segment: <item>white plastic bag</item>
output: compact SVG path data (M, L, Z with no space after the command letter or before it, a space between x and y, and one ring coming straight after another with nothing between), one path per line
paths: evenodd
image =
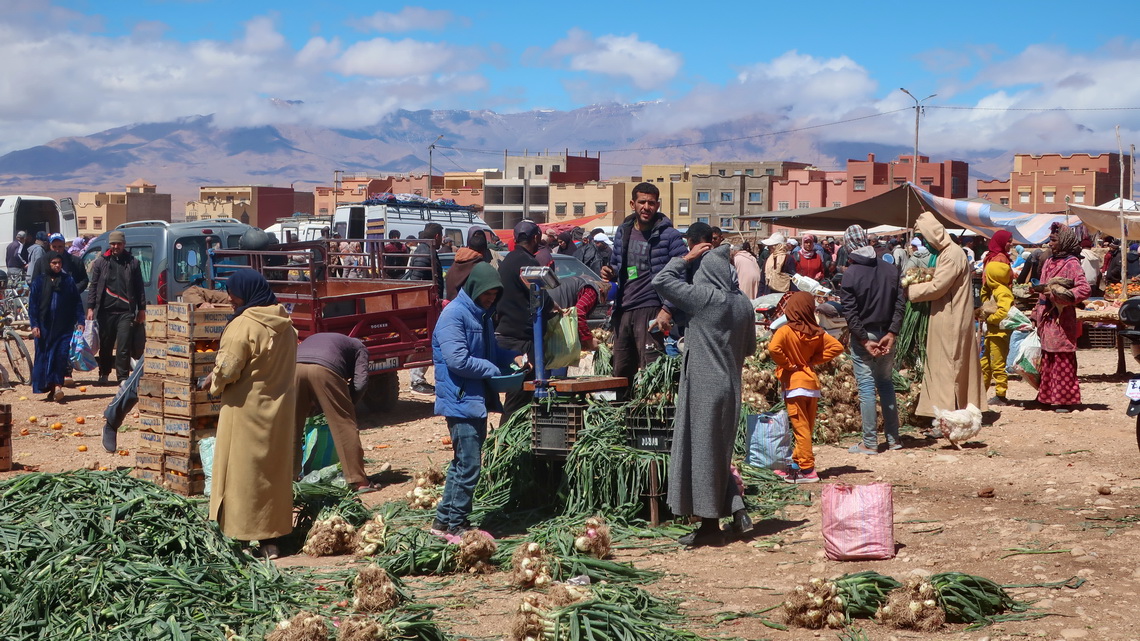
M1030 332L1020 345L1015 367L1025 381L1035 389L1039 388L1040 374L1039 368L1042 355L1041 342L1036 332Z
M84 325L83 334L83 338L92 353L98 354L100 349L98 320L87 320Z

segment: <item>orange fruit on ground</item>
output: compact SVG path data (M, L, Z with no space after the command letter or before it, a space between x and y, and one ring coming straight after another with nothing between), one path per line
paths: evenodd
M381 444L373 446L373 449L385 449L390 447L390 445L388 444Z
M79 416L75 418L75 422L78 424L84 424L85 422L85 417L81 416Z
M30 432L28 428L22 428L20 432L20 435L25 436L30 434Z
M28 418L28 422L31 423L36 423L37 421L37 417L35 416L29 416Z
M51 425L50 424L50 428L54 430L61 430L63 426L62 423L55 423Z
M86 445L79 445L76 449L80 452L86 452L88 448L87 447Z
M72 436L79 437L79 436L83 436L83 433L79 431L76 431L72 433Z
M441 439L441 443L445 445L450 445L452 444L452 440L450 437L446 436Z
M130 452L126 449L118 450L118 454L121 456L129 456Z
M80 392L85 392L87 391L87 387L86 386L82 386L78 388Z

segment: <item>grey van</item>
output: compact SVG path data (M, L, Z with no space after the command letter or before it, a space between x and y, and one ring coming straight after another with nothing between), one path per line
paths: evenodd
M123 232L126 240L126 248L139 262L144 281L148 304L164 304L169 301L176 301L187 287L200 283L206 275L208 250L211 245L218 244L225 249L237 249L241 235L252 227L230 217L203 221L172 223L158 220L127 222L114 229ZM89 272L93 261L109 249L108 231L91 241L82 257Z

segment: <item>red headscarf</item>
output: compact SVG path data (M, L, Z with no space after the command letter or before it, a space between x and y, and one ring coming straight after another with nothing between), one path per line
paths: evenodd
M789 325L793 330L808 337L820 335L824 332L815 319L815 298L807 292L796 292L789 295L783 310Z
M1010 264L1010 259L1006 251L1006 246L1012 239L1012 233L1003 229L995 232L988 244L988 252L984 261L983 266L994 260Z

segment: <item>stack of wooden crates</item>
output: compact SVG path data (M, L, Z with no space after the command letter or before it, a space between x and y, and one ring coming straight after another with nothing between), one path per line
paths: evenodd
M4 404L0 406L0 471L11 471L13 464L12 439L12 422L11 405Z
M165 306L148 306L144 371L138 387L138 410L140 414L140 445L136 452L135 477L150 480L180 494L189 496L202 494L206 485L199 449L200 440L216 434L220 402L198 388L198 381L212 371L221 334L233 310L228 307L198 308L190 303L171 303Z

